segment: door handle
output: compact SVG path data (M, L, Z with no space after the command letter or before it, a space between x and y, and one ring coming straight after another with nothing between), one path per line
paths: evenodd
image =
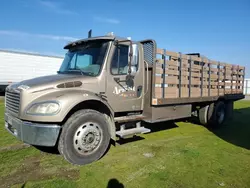
M142 93L142 89L143 87L141 85L137 87L137 97L140 97Z

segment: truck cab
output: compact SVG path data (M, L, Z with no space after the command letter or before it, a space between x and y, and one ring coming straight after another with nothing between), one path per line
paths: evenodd
M227 90L224 83L224 95L220 94L223 84L217 84L217 90L211 82L212 76L204 77L212 72L216 72L215 68L210 68L211 63L193 55L181 55L156 48L156 44L154 40L133 41L128 38L117 37L112 34L107 36L91 37L69 43L64 48L67 52L59 70L57 74L45 76L19 82L6 87L5 108L5 127L12 134L24 142L35 146L56 147L66 160L73 164L84 165L100 159L105 153L109 146L111 140L137 134L150 132L151 130L140 125L142 121L151 123L188 117L192 116L193 112L198 112L198 117L203 125L209 123L216 124L222 124L226 116L233 107L232 101L243 98L241 83L244 76L244 68L238 67L237 72L230 71L232 76L237 73L236 94L226 94ZM189 83L174 75L182 75L189 76ZM199 82L194 84L193 76L197 77L199 71ZM189 73L182 70L185 65L189 66ZM195 72L191 73L194 67L199 68ZM157 60L157 52L162 58ZM224 73L224 81L228 77ZM203 86L209 80L209 85ZM169 59L165 60L168 54ZM210 66L208 70L206 64ZM206 89L208 92L205 97ZM187 62L185 58L189 58Z
M57 74L45 76L23 81L8 86L6 90L5 109L5 125L7 130L24 142L32 145L47 146L54 146L58 144L61 152L64 153L67 146L68 139L59 139L65 134L69 135L70 130L62 131L63 127L72 129L72 125L67 125L73 123L75 128L78 128L73 122L77 121L81 122L81 119L84 115L92 118L85 124L81 124L82 128L74 130L71 136L74 136L74 144L71 143L72 153L76 152L78 157L73 159L64 154L67 160L74 163L82 163L79 156L88 156L88 153L92 154L97 149L97 153L92 160L98 159L107 147L110 139L115 139L116 135L116 130L114 118L121 115L132 114L142 114L145 94L149 90L145 78L145 65L143 53L142 43L138 42L134 42L126 38L122 38L111 35L111 36L92 37L70 43L63 48L67 50L65 57ZM98 116L99 124L93 122L97 121L94 116ZM90 157L83 158L91 161ZM100 148L101 142L105 143Z

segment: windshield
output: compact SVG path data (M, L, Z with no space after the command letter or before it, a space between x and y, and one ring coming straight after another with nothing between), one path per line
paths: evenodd
M57 72L60 74L79 74L91 76L95 76L99 75L100 72L103 64L105 55L106 53L108 42L101 41L103 42L91 41L93 42L88 42L83 45L75 47L74 49L70 49L66 54L62 64L59 71Z

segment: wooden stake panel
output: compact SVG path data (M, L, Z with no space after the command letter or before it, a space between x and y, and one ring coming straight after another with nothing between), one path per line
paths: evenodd
M243 86L245 71L245 67L237 65L233 65L216 61L210 60L206 58L193 55L187 55L179 53L167 51L162 49L157 49L157 53L160 58L156 58L155 68L154 89L154 95L153 95L155 99L168 98L206 97L215 96L222 96L228 94L243 94Z

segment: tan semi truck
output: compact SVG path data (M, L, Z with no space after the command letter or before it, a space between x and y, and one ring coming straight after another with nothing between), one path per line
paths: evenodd
M6 90L5 105L5 127L12 134L24 142L35 146L56 147L66 160L73 164L84 165L100 159L106 152L111 141L130 136L150 132L148 128L142 126L141 122L153 123L196 116L202 125L214 127L218 127L232 114L234 101L244 98L243 87L245 68L238 65L233 65L211 60L197 53L185 54L173 52L157 48L155 40L132 41L128 38L123 38L110 34L105 36L90 37L67 44L64 49L68 50L57 74L27 80L8 86Z

